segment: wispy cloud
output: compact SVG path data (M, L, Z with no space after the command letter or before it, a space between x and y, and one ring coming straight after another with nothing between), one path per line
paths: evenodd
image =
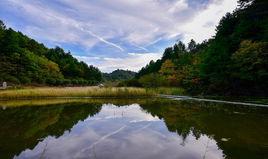
M132 45L139 49L144 51L149 52L149 50L142 46L139 46L133 43L131 43Z
M224 14L235 9L237 4L235 0L155 0L133 0L129 1L123 0L114 0L110 1L104 0L90 0L92 1L80 0L73 1L67 0L42 0L38 1L30 0L21 1L15 0L8 0L4 1L0 1L0 19L5 21L7 25L28 35L33 38L50 46L61 45L67 50L72 51L74 55L94 57L105 57L109 59L118 58L128 61L130 56L129 52L134 52L147 55L146 62L156 58L147 54L151 52L162 52L164 48L178 40L182 40L187 43L192 37L199 42L205 39L209 38L215 34L215 26ZM132 60L133 64L127 63L124 67L113 64L116 66L126 68L130 65L134 66L137 61ZM135 71L141 68L134 68ZM100 67L102 68L107 71L107 68Z
M100 41L105 43L118 49L121 51L124 51L124 49L118 45L114 43L110 42L99 36L89 30L87 30L81 27L82 31L84 31L88 33L92 36L100 40Z

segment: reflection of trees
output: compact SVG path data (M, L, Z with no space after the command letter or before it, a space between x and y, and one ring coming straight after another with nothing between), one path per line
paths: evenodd
M57 137L63 134L65 130L70 130L79 120L83 120L90 115L92 116L99 112L103 103L113 103L117 105L127 105L135 103L142 103L148 100L140 99L115 99L111 98L112 99L46 99L30 100L0 101L0 106L19 106L16 108L8 108L4 110L0 109L0 150L1 158L10 158L19 153L27 148L31 149L41 140L49 135L55 136Z
M141 106L144 110L164 120L169 131L176 132L185 139L191 132L198 139L203 134L207 135L216 140L219 146L224 152L227 158L265 158L268 154L267 146L268 140L268 123L267 125L268 117L268 110L263 108L247 108L220 104L204 103L198 103L182 101L167 101L157 105L157 102L146 103ZM228 142L221 141L222 138L231 138Z
M29 107L13 108L4 110L0 110L0 150L1 158L10 158L27 148L32 148L43 138L49 135L55 136L57 137L63 134L64 131L69 130L80 120L84 119L90 115L91 116L99 112L101 108L101 104L91 104L73 103L68 104L64 104L47 106L39 107Z
M77 101L67 104L60 103L49 106L36 107L32 106L0 110L0 150L1 158L10 158L19 153L27 148L33 148L38 142L38 140L50 135L58 137L63 134L64 131L69 130L80 120L84 119L89 115L91 116L99 112L103 103L112 103L118 105L125 105L135 103L139 103L145 112L147 112L164 120L169 131L176 132L185 139L191 132L197 139L203 134L207 135L217 141L218 145L224 152L227 158L263 158L267 157L268 129L268 109L255 108L247 109L243 107L230 106L221 104L203 103L184 101L179 101L152 99L118 100L119 99L109 100L98 99L96 100ZM231 138L228 142L221 141L222 138Z

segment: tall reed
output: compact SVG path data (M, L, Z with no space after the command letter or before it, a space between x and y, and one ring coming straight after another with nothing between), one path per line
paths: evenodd
M92 87L44 87L42 88L28 88L20 89L8 90L4 90L0 91L0 99L8 99L27 98L31 98L52 97L110 97L127 98L136 97L149 96L153 96L156 94L155 93L142 88L124 87L110 87L106 88Z

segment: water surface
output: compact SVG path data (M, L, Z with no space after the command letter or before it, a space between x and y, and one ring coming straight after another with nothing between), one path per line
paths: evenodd
M205 102L179 101L152 99L128 100L103 100L99 99L75 100L65 100L36 101L28 101L0 102L2 108L0 111L0 158L10 158L27 159L46 158L57 159L61 158L68 159L79 158L108 159L124 159L128 158L133 159L161 159L165 158L172 159L194 159L251 158L262 159L268 157L268 108L240 106Z

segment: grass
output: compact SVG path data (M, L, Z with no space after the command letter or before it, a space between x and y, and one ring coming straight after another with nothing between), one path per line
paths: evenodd
M147 88L147 92L149 92L153 94L157 94L172 95L186 95L186 91L182 88L176 87L159 87L157 88Z
M42 87L40 88L28 88L9 90L4 90L0 91L0 99L11 99L32 98L53 97L109 97L122 98L143 97L155 96L157 94L153 91L141 88L125 87L110 87L106 88L92 87Z

